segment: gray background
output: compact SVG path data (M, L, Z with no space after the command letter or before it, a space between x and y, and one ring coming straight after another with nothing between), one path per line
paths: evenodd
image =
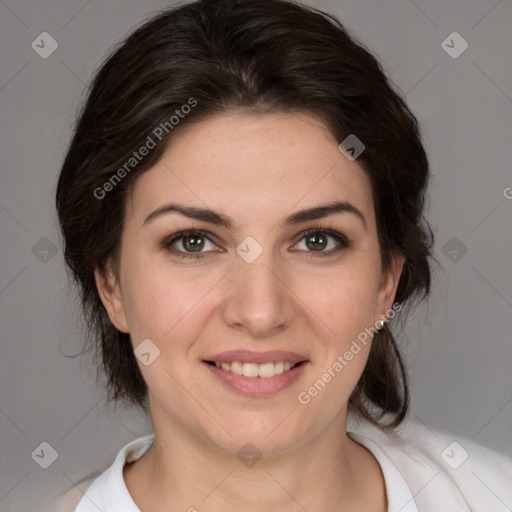
M478 0L326 0L309 3L334 12L379 57L420 121L433 173L428 216L436 232L435 254L443 266L435 274L434 292L429 303L410 318L402 338L412 384L412 417L436 428L462 436L512 456L512 346L511 332L512 295L511 246L512 182L512 0ZM122 445L151 431L150 421L136 411L117 410L106 404L101 387L95 384L91 358L71 357L80 352L84 336L73 291L68 289L54 209L54 188L75 112L85 85L109 48L152 12L170 3L156 0L40 0L6 0L0 2L0 108L1 116L0 259L0 509L11 511L33 510L93 471L107 468ZM58 459L47 469L40 468L30 455L45 440L58 452ZM44 60L30 45L45 30L59 43L56 51ZM456 30L470 45L457 59L448 55L441 43ZM460 42L447 42L457 50Z

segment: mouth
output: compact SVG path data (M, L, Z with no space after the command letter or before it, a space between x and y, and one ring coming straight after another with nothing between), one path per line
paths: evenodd
M234 361L230 363L226 362L212 361L204 361L205 363L225 372L229 372L235 375L252 378L260 378L264 379L271 378L289 371L307 362L306 360L298 362L282 361L271 361L259 364L255 363L238 361Z
M310 362L306 360L294 361L279 360L280 357L271 361L263 361L257 363L234 359L230 361L202 360L203 366L213 378L212 383L219 383L222 389L252 398L265 398L275 395L284 390L296 386L298 381Z

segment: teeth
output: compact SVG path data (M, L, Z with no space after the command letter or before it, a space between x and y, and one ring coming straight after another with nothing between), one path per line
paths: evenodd
M257 364L253 365L256 367L257 375L260 377L266 378L271 377L275 375L274 363L264 363L266 364L255 365ZM244 367L244 375L246 375L245 370L245 364Z
M230 363L221 362L223 363L215 362L216 367L225 371L230 371L235 374L240 376L241 375L248 377L255 377L268 378L282 373L296 366L297 365L290 362L270 362L261 364L251 363L244 363L237 361Z
M232 362L231 365L230 371L235 374L241 376L242 374L243 366L241 362Z

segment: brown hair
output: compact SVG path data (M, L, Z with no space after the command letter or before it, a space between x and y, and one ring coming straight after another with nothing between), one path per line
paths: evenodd
M406 257L394 301L411 304L413 298L424 299L430 292L431 277L430 260L434 236L423 214L429 167L416 119L390 82L378 61L333 15L298 3L281 0L203 0L166 9L139 27L106 58L89 86L58 180L56 204L64 242L64 258L79 286L83 310L94 337L97 356L106 375L109 398L139 405L147 412L147 386L138 367L129 336L113 327L100 299L94 280L94 268L104 270L109 259L117 261L123 224L125 197L134 180L158 161L173 134L180 126L232 109L263 113L288 111L311 113L324 121L339 142L354 133L367 147L357 160L371 180L383 270L389 269L393 253ZM367 365L349 399L349 409L385 430L398 426L407 415L409 403L408 379L403 360L388 324L375 334ZM155 146L143 157L134 159L134 151L150 142ZM389 412L392 419L386 426L378 422ZM371 411L375 405L381 412Z

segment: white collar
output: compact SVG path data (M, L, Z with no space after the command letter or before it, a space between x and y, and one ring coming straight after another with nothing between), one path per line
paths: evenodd
M133 440L122 448L117 455L114 463L91 484L77 506L74 512L91 512L91 504L104 512L141 512L133 500L126 486L123 475L124 464L138 459L148 450L154 441L154 433L149 435ZM373 440L369 438L351 430L346 430L349 437L370 450L380 464L384 476L388 500L388 512L418 512L414 499L406 482L396 467Z

